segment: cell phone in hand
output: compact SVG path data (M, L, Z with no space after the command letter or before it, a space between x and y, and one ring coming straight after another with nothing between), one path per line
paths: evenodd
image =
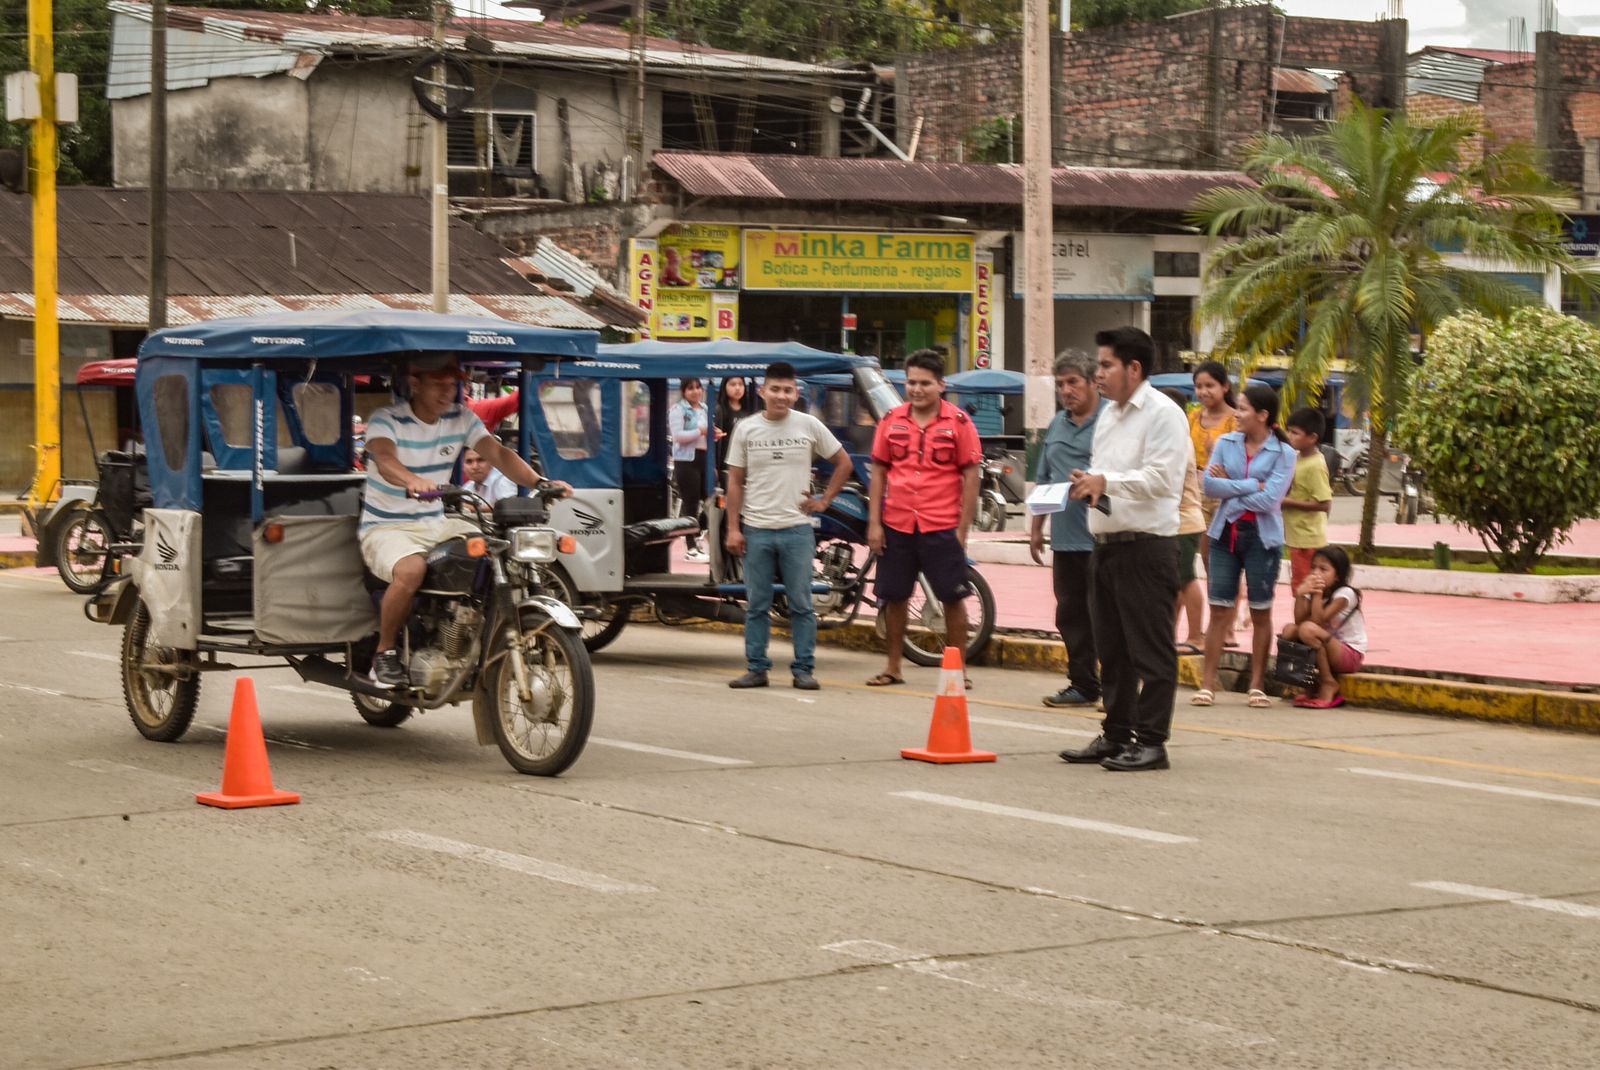
M1094 507L1096 510L1107 516L1111 515L1111 505L1108 497L1102 494Z

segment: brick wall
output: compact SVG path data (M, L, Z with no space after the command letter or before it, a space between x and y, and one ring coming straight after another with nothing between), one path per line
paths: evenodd
M1480 95L1480 104L1487 132L1486 145L1492 151L1499 151L1514 142L1535 143L1535 62L1530 60L1521 63L1500 65L1486 69Z
M1279 18L1268 5L1221 10L1216 32L1216 96L1210 94L1212 13L1204 11L1162 20L1076 33L1054 43L1054 157L1058 163L1111 166L1218 167L1236 162L1245 144L1268 126L1273 66L1350 69L1351 88L1369 102L1396 105L1404 83L1405 22L1368 23L1329 19ZM906 119L924 118L921 156L931 159L968 159L977 129L987 120L1021 110L1020 41L1010 41L975 49L902 58L896 83ZM1215 131L1207 115L1214 107Z
M1543 118L1537 125L1537 143L1547 153L1551 174L1558 180L1579 188L1583 180L1583 140L1600 136L1600 38L1553 33L1541 33L1536 37L1535 82L1535 115ZM1551 96L1542 109L1538 97L1547 93Z
M1474 119L1481 128L1485 125L1483 106L1452 98L1424 92L1410 94L1407 99L1407 118L1413 125L1426 126L1448 117L1463 116ZM1484 151L1484 136L1480 134L1470 140L1463 152L1463 163L1474 164L1481 162Z

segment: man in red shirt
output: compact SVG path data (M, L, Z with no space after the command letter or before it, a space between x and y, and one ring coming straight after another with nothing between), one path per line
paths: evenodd
M907 623L907 603L922 573L943 606L948 644L965 650L968 622L964 600L972 593L967 584L966 540L976 509L983 450L976 430L966 412L942 400L945 367L941 354L925 348L908 356L905 368L908 403L893 410L877 427L872 453L868 538L870 549L882 555L877 567L876 594L884 608L887 630L886 668L867 682L870 687L902 683L902 645Z

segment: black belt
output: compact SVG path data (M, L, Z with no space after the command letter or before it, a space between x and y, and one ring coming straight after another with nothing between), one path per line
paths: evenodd
M1125 543L1164 538L1169 537L1149 532L1139 531L1118 531L1120 532L1100 533L1093 534L1094 540L1097 545L1104 545Z

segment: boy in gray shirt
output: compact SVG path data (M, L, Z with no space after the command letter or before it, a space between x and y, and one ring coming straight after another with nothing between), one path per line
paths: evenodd
M791 666L794 688L817 691L819 686L813 675L817 624L812 602L815 544L811 515L828 508L851 474L851 457L821 420L793 409L799 392L794 366L782 361L769 365L761 392L766 410L736 425L727 451L728 471L727 547L734 555L743 555L747 600L744 630L748 672L729 683L732 688L768 687L770 623L774 579L782 578L789 607L794 656ZM817 458L829 459L835 468L825 493L819 498L810 497L811 467Z

